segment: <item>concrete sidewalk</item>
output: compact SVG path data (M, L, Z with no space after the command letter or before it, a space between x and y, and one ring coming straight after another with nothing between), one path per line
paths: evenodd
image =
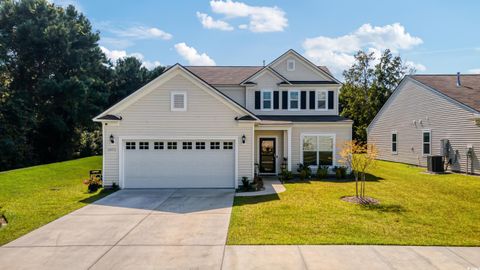
M324 245L320 246L226 246L222 269L333 269L337 270L348 269L363 269L367 270L382 269L421 269L425 270L434 269L455 270L453 269L474 270L480 269L480 248L474 247L426 247L404 246L355 246L347 245L343 246Z

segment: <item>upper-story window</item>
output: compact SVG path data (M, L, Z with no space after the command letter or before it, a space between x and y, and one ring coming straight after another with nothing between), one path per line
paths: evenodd
M293 59L288 59L287 62L287 71L295 71L295 60Z
M322 90L318 90L320 91L316 91L316 102L315 106L316 110L327 110L328 106L328 102L327 93L329 92Z
M270 90L262 90L261 95L261 109L264 110L272 110L273 96L272 91Z
M187 97L186 92L171 92L171 111L186 111L187 109Z
M288 109L291 110L297 110L299 109L299 105L300 93L298 90L290 90L288 93Z

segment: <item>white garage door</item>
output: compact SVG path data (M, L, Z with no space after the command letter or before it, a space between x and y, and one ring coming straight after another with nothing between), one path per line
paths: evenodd
M124 154L124 188L230 188L234 187L235 170L235 149L234 141L214 140L124 140L123 144Z

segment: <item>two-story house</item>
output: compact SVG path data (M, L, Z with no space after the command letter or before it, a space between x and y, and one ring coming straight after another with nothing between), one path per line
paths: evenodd
M239 179L245 176L252 179L256 170L262 175L275 175L280 173L282 168L295 171L298 163L305 163L315 168L320 165L334 166L338 164L340 147L346 141L351 139L352 121L339 116L338 96L341 83L331 75L326 67L316 66L293 50L289 50L271 63L265 66L184 66L177 64L171 67L158 77L98 116L93 120L103 123L103 167L104 185L108 186L116 183L122 188L232 188L238 186Z

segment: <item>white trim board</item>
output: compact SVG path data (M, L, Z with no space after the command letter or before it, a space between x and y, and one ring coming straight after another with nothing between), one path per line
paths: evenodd
M332 153L332 165L328 167L330 167L337 166L336 149L336 134L332 133L320 133L316 132L314 133L301 133L300 136L300 163L303 163L303 138L306 136L320 136L331 137L333 138Z
M260 150L261 152L260 143L260 139L263 138L274 138L275 140L275 173L260 173L260 171L259 170L259 174L266 175L277 175L279 172L279 166L277 166L278 160L280 156L279 155L279 142L280 140L278 135L258 135L256 142L258 147L258 150L256 164L257 162L260 166ZM283 145L283 140L282 143Z

